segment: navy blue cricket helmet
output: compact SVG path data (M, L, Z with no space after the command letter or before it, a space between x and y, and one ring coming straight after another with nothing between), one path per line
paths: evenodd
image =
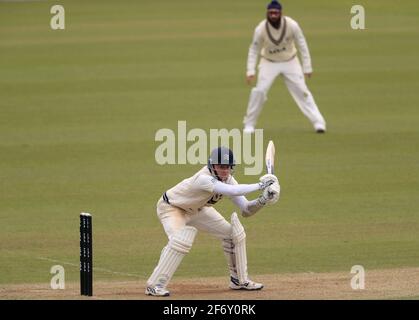
M214 165L218 164L225 165L229 165L231 169L234 169L235 164L236 165L233 153L229 148L223 147L218 147L214 149L213 149L208 160L208 168L212 175L216 177L219 180L221 180L216 173L214 169Z

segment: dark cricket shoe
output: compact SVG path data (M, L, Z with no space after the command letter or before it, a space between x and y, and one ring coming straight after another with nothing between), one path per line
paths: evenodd
M264 287L263 284L255 282L249 279L243 283L241 285L239 281L239 280L233 277L231 277L230 280L230 289L235 290L260 290Z
M324 129L318 129L317 128L316 133L320 133L321 134L326 132L326 130Z
M170 292L164 288L158 286L150 287L152 286L147 286L145 292L146 295L155 296L169 296L170 294Z

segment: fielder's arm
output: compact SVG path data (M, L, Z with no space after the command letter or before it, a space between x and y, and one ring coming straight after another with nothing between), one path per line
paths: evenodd
M301 57L303 73L306 74L312 73L313 71L311 62L311 58L308 46L304 35L302 30L299 25L296 21L292 21L292 26L295 43L299 51Z
M255 29L251 45L250 46L248 52L247 65L247 69L246 76L254 76L256 73L256 66L261 49L262 48L263 40L262 34L260 26L259 26Z

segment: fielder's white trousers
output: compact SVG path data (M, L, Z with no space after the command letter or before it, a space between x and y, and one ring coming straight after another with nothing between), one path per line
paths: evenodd
M245 126L255 127L257 120L265 102L266 102L268 92L276 78L281 75L291 95L302 112L310 121L316 129L321 128L325 129L326 123L317 106L312 95L305 82L305 79L299 59L298 60L297 56L290 60L285 62L272 62L262 58L258 67L258 77L256 86L252 90L250 96L246 115L243 122Z

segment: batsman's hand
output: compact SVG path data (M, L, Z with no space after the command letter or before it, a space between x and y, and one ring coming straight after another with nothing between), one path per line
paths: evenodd
M264 190L265 189L271 185L275 183L278 183L278 180L276 176L272 174L266 174L260 178L259 187L260 190Z
M279 199L280 195L280 186L278 182L275 182L275 183L271 185L263 191L265 192L266 190L270 202L268 203L272 204L276 203Z
M278 182L276 182L264 189L262 194L259 197L259 202L264 205L267 204L272 204L276 203L279 199L280 193L280 186Z

